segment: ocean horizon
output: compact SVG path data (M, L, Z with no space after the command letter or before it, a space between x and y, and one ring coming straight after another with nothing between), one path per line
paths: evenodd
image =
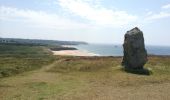
M89 44L83 45L85 44L82 44L78 45L72 46L78 49L79 50L84 51L95 54L99 56L123 56L123 46L119 44ZM146 45L145 48L146 46L147 54L150 55L170 55L170 46L156 46Z

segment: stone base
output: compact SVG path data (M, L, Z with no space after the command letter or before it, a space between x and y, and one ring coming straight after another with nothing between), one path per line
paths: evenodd
M148 69L145 68L141 69L133 69L127 68L123 68L123 70L129 73L137 74L142 75L151 75L152 73L152 71Z

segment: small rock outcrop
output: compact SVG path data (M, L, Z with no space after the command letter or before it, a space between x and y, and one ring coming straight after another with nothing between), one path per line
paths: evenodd
M144 64L147 62L147 52L145 48L143 33L143 32L139 30L140 29L136 27L134 28L126 33L124 38L124 42L123 46L124 50L124 56L122 61L122 65L126 68L124 69L143 69Z

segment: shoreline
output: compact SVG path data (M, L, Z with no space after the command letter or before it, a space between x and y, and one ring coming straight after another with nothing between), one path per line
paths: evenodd
M55 51L51 50L51 53L52 51L53 55L66 56L75 56L88 57L119 57L117 58L122 57L124 56L102 56L98 54L92 53L85 51L80 50L76 49L78 50L63 50ZM150 54L152 55L148 55L148 57L168 57L169 59L170 55L154 55Z
M57 55L66 56L98 56L100 55L96 54L84 51L80 50L61 50L59 51L52 51L53 53L53 55Z
M88 57L97 56L101 56L98 54L92 53L84 50L80 50L71 45L61 45L61 48L56 48L59 50L52 50L51 48L51 50L53 54L53 55L68 56L81 56L84 57L82 56L87 57L90 56Z
M81 50L76 48L72 45L61 45L61 47L51 48L50 50L53 54L53 55L68 56L82 56L89 57L87 56L91 57L95 56L102 57L124 57L122 56L111 56L113 55L109 56L104 56L90 52L89 52L85 50ZM160 55L148 54L148 57L170 57L170 55Z

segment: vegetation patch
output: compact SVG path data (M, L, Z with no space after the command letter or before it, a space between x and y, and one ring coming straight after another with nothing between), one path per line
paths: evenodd
M50 52L44 47L40 46L20 45L9 45L1 44L0 47L0 77L12 76L12 75L20 73L27 71L28 71L40 68L45 65L50 64L53 60L54 62L54 58Z
M63 73L68 72L66 73L71 72L78 72L76 71L85 72L93 72L101 70L106 70L110 69L111 71L112 66L117 66L120 61L120 60L117 62L110 57L106 58L107 57L71 57L73 58L67 57L63 57L63 59L55 65L55 66L48 70L50 72L59 72Z

